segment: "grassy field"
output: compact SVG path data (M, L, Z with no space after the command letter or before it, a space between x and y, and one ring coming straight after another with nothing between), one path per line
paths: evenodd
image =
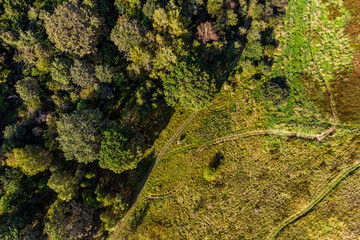
M166 164L159 166L155 171L148 187L148 193L158 193L176 190L176 194L172 197L159 200L147 201L143 203L146 208L146 214L138 226L135 222L128 227L131 232L130 239L205 239L264 239L269 232L289 216L300 210L313 200L336 174L355 161L353 154L356 148L350 135L346 133L329 138L325 144L295 139L287 139L271 137L255 137L215 146L195 154L180 154L166 160Z
M349 239L358 239L360 234L359 228L360 224L359 204L360 194L360 173L358 171L340 183L333 193L326 198L310 213L287 228L280 234L278 239L299 239L303 240L308 239L340 239L344 240Z
M344 28L349 30L349 23L357 22L340 0L291 0L283 23L276 32L279 43L272 72L260 82L243 80L240 68L232 73L228 84L216 97L210 107L200 112L179 138L181 144L174 143L154 170L139 200L136 210L123 229L122 235L127 239L264 239L289 217L304 209L328 188L341 172L358 161L359 147L359 126L357 122L348 120L350 114L356 115L358 101L347 106L347 113L340 108L348 102L337 92L349 83L360 85L354 76L354 68L357 56L356 42L343 33ZM286 227L279 235L279 239L356 239L359 234L351 229L360 226L360 219L356 211L359 173L354 174L343 180L335 191L316 205L313 211ZM334 105L340 119L335 133L322 141L276 136L256 136L238 139L234 141L200 148L205 143L215 139L237 133L263 130L296 132L300 134L319 134L330 128L336 122L330 108L329 91L334 100ZM168 139L191 113L178 108L168 125L147 155L156 155ZM276 104L266 99L270 93L266 89L272 88L271 81L287 85L288 96ZM353 96L357 96L356 88L351 88Z

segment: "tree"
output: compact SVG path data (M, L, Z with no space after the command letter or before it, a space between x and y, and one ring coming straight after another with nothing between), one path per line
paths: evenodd
M52 160L51 154L46 150L39 146L35 145L27 145L23 148L14 148L12 154L7 154L8 158L6 161L7 165L15 168L20 167L23 172L29 176L33 176L48 169Z
M41 106L40 95L40 87L38 83L35 79L31 78L27 78L17 82L15 86L17 92L24 101L25 106L26 105L29 112L32 113L36 112Z
M138 46L142 43L145 35L145 29L135 20L134 19L130 20L126 17L125 16L121 16L118 20L116 25L112 30L110 38L118 48L120 52L129 52L132 47Z
M99 34L101 31L102 20L98 17L90 12L89 10L82 7L76 2L72 1L72 2L62 4L57 7L52 15L45 14L45 27L50 40L55 43L55 46L62 51L77 55L80 57L96 52L96 48L99 38Z
M101 142L99 163L100 167L114 171L116 173L121 173L127 170L136 168L138 163L141 159L142 155L142 148L141 143L142 138L139 132L133 129L128 126L125 126L119 129L115 128L110 128L103 131L104 140Z
M158 8L156 4L156 0L147 0L145 4L143 5L142 10L143 14L149 19L152 20L153 18L154 13L157 8Z
M245 57L255 60L260 60L263 55L264 46L258 41L251 43L247 46L247 50L244 54Z
M163 80L164 91L165 97L166 102L171 106L175 106L178 101L187 108L194 110L199 110L203 108L208 105L211 100L215 90L213 80L210 80L210 76L206 72L201 70L200 68L193 64L184 62L179 62L177 65L172 67L170 72Z
M18 169L6 168L1 167L0 170L1 173L0 178L0 184L1 188L0 195L0 215L4 213L10 213L15 210L16 210L16 206L21 200L20 196L22 197L24 193L21 182L23 178L23 173L19 170ZM1 232L0 235L1 237Z
M116 75L113 69L108 65L97 65L95 68L95 75L98 80L103 83L111 83L115 79Z
M73 201L67 203L63 201L56 200L51 206L48 212L44 230L46 234L48 234L49 238L54 240L63 239L75 240L80 239L92 239L92 233L94 218L94 210L84 204Z
M167 11L163 8L159 8L155 10L153 18L154 18L154 21L153 26L155 30L161 33L165 33L165 32L169 33L171 38L177 38L182 35L187 33L187 31L185 27L183 22L184 20L181 15L180 13L180 9L174 6L170 6L171 10Z
M5 130L3 131L3 135L2 150L5 152L10 152L13 148L21 146L24 136L26 132L24 128L15 124L13 124L5 127Z
M83 171L77 171L75 174L71 172L67 171L57 171L53 172L48 181L47 185L57 193L58 193L58 198L64 201L69 201L77 196L79 189L79 185L85 174Z
M214 28L210 22L208 21L200 24L197 28L197 36L200 41L204 44L208 42L213 40L215 41L219 39Z
M87 63L83 61L77 60L76 59L72 67L71 65L70 72L73 83L82 87L82 88L86 88L92 86L97 82L95 76L95 70L94 66Z
M223 4L223 0L209 0L207 4L207 9L208 13L212 15L212 17L218 16L221 15L222 11Z
M51 65L50 71L52 79L58 82L63 86L63 90L66 90L71 81L70 71L71 61L67 59L64 59L56 58L54 62Z
M102 120L103 114L97 109L88 109L90 110L76 111L71 114L65 114L58 120L57 125L57 129L59 137L57 138L61 146L65 156L67 160L72 160L74 159L82 163L87 163L95 161L98 157L97 151L98 147L97 140L99 135L99 131L102 124Z
M38 83L35 79L31 78L27 78L17 82L15 86L17 92L23 100L27 103L36 102L40 101L39 97L40 95L40 87Z

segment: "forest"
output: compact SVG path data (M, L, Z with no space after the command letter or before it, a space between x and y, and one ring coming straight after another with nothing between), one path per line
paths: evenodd
M238 230L225 228L218 232L200 227L187 216L179 219L191 207L201 212L203 198L192 191L214 191L226 175L234 183L239 181L248 182L249 188L257 189L256 181L244 175L257 176L260 185L266 184L265 172L282 171L279 161L284 164L287 154L295 161L291 152L295 148L304 159L307 153L324 156L330 148L352 149L359 154L357 136L360 124L360 67L360 10L355 0L83 0L0 0L0 239L8 240L25 239L75 239L203 239L208 236L212 239L263 239L273 222L260 230L259 226ZM195 148L218 143L229 134L237 134L243 130L270 131L271 135L279 134L285 139L270 139L258 144L253 138L238 145L195 152ZM188 172L194 177L184 194L191 196L198 205L176 198L176 202L152 202L142 194L142 190L160 192L184 180ZM324 172L292 186L300 191L304 185L319 184L318 179L328 179L330 175L349 167L333 160L324 167ZM280 220L288 216L292 207L289 198L272 201L266 217ZM271 171L257 165L256 155L273 166ZM239 159L245 159L241 169L222 163ZM279 188L287 189L290 185L281 182L283 177L275 176L270 181L279 181ZM316 141L328 137L337 139L320 147ZM171 216L177 203L184 209L173 220ZM209 226L225 224L226 213L220 222L210 222ZM318 168L310 164L297 163L305 169ZM228 212L232 206L220 206L222 214ZM185 232L182 236L173 226L182 226ZM164 217L155 210L162 204ZM249 174L251 166L262 172ZM197 227L203 232L198 235L191 234ZM353 160L351 153L345 153L344 158ZM260 148L260 153L251 148L251 144ZM119 223L127 224L123 233ZM302 142L294 142L293 138L303 138ZM278 162L273 162L273 155L278 155ZM244 174L241 181L234 175ZM199 158L198 165L193 162L193 158ZM209 202L208 209L217 204ZM247 199L240 199L245 207ZM280 215L272 216L276 210ZM339 167L336 171L330 165Z

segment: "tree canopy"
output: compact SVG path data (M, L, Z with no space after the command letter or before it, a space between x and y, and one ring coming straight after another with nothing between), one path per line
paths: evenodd
M169 74L163 79L164 90L165 98L168 104L174 107L178 101L187 108L195 110L199 110L203 108L209 104L215 89L213 81L207 72L203 71L197 66L195 64L189 63L183 61L172 67Z
M48 211L47 218L45 225L45 231L48 235L50 239L56 240L61 239L77 240L84 239L90 239L92 236L93 223L94 219L93 218L94 210L87 206L81 203L73 201L67 203L60 200L56 200L52 205Z
M99 36L101 31L102 21L99 17L87 9L72 1L73 2L66 2L56 8L53 14L45 14L45 23L46 31L49 36L49 39L54 42L56 47L62 51L82 57L89 54L97 52L96 46L99 41Z
M121 128L109 128L103 131L103 139L101 143L99 163L100 167L114 171L116 173L121 173L127 170L136 168L137 164L142 156L142 138L140 134L136 130L132 129L128 126L125 126Z
M111 39L115 44L121 52L130 52L130 49L141 44L143 42L145 34L145 28L138 23L137 20L133 19L129 20L128 18L121 16L118 20L116 25L113 29L111 33Z
M102 124L102 120L103 116L99 109L89 109L81 111L76 111L70 114L65 114L58 120L57 124L58 140L60 144L65 156L67 160L76 160L82 163L87 163L95 161L98 157L98 138Z
M8 158L6 161L7 165L13 167L20 167L23 172L28 175L31 176L35 175L48 169L52 160L52 155L47 151L39 146L35 145L27 145L23 148L13 148L12 154L8 154Z

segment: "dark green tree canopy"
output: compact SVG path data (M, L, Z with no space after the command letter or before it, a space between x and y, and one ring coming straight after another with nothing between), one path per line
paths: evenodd
M18 203L20 199L17 197L23 195L23 191L21 183L22 180L24 175L20 170L11 168L7 168L1 167L0 169L2 174L0 176L0 183L1 187L0 194L0 215L4 213L9 213L15 210ZM0 235L1 237L1 232Z
M3 132L3 138L2 147L2 151L6 152L10 152L13 148L21 146L22 142L23 139L26 132L24 128L15 124L13 124L5 127L5 129Z
M135 129L127 125L126 125L121 128L114 128L116 127L109 128L103 131L103 135L104 139L101 143L99 163L100 167L114 171L116 173L121 173L127 170L136 168L136 167L142 156L142 149L143 139L140 133Z
M98 145L97 140L98 138L103 116L99 109L88 109L90 110L76 111L70 114L65 114L61 117L57 123L57 129L59 137L57 138L61 146L65 156L67 160L76 160L82 163L87 163L95 161L98 157Z
M208 73L207 73L194 64L188 63L183 61L172 67L170 72L163 80L164 91L165 97L166 102L171 106L175 106L178 101L187 108L195 110L199 110L205 107L211 100L215 90L215 86Z
M57 7L52 15L46 14L45 17L45 27L50 40L55 43L56 47L62 51L82 57L88 54L95 53L96 51L96 46L98 42L102 23L101 19L87 9L83 8L75 1L70 1L72 2L62 4Z

